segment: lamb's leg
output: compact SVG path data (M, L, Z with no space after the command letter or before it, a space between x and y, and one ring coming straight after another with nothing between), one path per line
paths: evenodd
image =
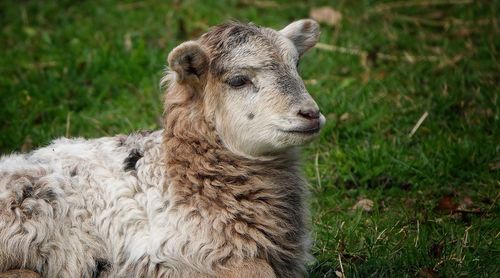
M272 268L266 261L262 260L255 260L250 262L246 262L236 267L229 269L220 271L217 276L219 278L275 278L276 276Z
M29 270L23 269L18 269L14 270L10 270L2 273L0 273L0 278L40 278L41 276L37 273Z

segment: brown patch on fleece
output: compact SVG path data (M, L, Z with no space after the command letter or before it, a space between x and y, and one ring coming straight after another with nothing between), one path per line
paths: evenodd
M246 262L239 266L226 271L222 271L216 275L220 278L275 278L276 276L273 269L265 261L261 260L256 260L254 261Z
M212 119L205 116L211 113L205 113L203 93L194 91L193 87L172 82L166 96L164 142L168 182L165 189L171 193L171 204L178 212L183 213L187 221L200 223L199 229L210 235L209 241L218 243L220 250L213 250L210 256L218 258L213 268L230 267L258 258L268 262L279 277L299 277L305 274L304 264L308 257L309 242L307 209L304 202L307 191L293 151L285 153L269 161L246 159L231 152L224 147L216 133Z

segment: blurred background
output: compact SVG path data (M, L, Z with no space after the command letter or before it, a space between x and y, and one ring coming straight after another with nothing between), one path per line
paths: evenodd
M3 1L0 6L0 153L25 152L43 145L58 137L99 137L161 127L162 93L158 85L170 50L183 41L195 38L213 26L228 20L237 20L279 29L294 20L311 17L320 22L322 32L320 43L301 59L300 70L306 85L328 119L320 139L304 148L304 170L311 185L315 260L309 267L311 277L492 277L500 274L500 224L498 199L500 191L500 125L499 121L500 43L499 1L447 0L395 1L294 1L269 0L195 1Z

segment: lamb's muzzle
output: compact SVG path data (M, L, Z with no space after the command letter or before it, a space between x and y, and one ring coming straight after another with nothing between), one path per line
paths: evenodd
M318 135L320 129L324 126L325 122L325 117L321 114L319 109L316 103L308 96L311 99L304 105L300 106L296 115L302 123L298 126L290 127L292 128L284 129L283 131L291 133L296 133L304 135Z

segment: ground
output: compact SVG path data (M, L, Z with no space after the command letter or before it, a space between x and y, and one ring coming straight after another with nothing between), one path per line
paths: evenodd
M232 1L57 1L0 1L0 152L26 151L47 144L51 139L62 136L97 137L159 127L162 110L161 91L158 85L169 50L181 42L199 35L210 26L231 19L279 28L296 19L308 17L313 8L329 6L342 14L342 20L333 26L322 24L321 44L303 58L299 68L309 90L328 119L321 138L303 149L305 172L311 185L315 244L313 250L316 261L309 266L311 277L492 277L500 274L500 223L498 199L500 190L500 105L498 84L500 80L500 52L499 2L463 0L447 1L267 1L236 0Z

